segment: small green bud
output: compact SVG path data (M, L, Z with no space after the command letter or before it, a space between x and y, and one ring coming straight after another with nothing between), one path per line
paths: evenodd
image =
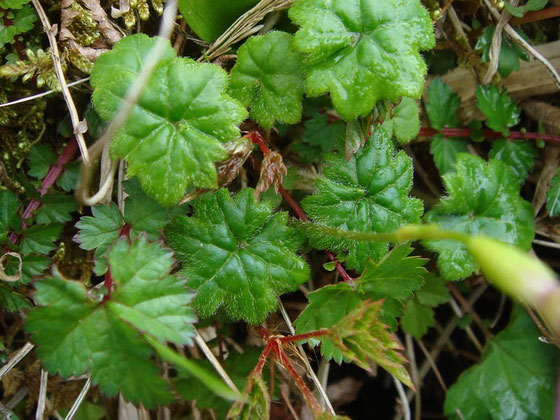
M560 333L560 284L555 273L547 266L539 260L530 256L516 247L487 237L479 236L474 236L465 241L468 251L475 259L487 279L497 287L510 296L527 304L538 310L555 332Z

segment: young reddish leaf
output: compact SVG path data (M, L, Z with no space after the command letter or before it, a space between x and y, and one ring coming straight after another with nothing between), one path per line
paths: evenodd
M410 388L414 389L408 372L404 366L406 359L401 352L403 348L395 335L391 333L388 326L379 321L378 317L383 301L365 301L355 308L345 317L329 330L328 336L338 350L346 357L362 368L369 371L371 362L378 364Z

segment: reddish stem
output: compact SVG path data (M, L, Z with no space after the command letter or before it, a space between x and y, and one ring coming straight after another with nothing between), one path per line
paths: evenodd
M119 237L124 237L128 240L130 240L130 232L132 227L130 224L126 223L125 223L119 232Z
M329 331L328 329L319 329L321 330L314 331L307 333L294 335L290 336L280 337L279 339L282 344L299 341L308 340L308 339L321 337L326 335L330 332Z
M527 23L539 21L556 17L560 16L560 6L553 6L542 10L527 12L523 17L519 18L513 17L515 18L510 19L509 24L516 26L521 25Z
M265 364L269 355L273 349L273 345L272 342L268 342L265 347L263 351L259 357L257 364L252 371L249 376L257 375L261 375Z
M299 219L306 221L310 221L310 219L299 205L282 185L278 185L277 188L285 201L287 202ZM335 255L326 249L325 251L331 262L335 263L335 267L337 271L346 283L352 284L354 280L347 272L342 265L337 259ZM259 146L260 150L264 155L269 154L271 150L266 144L261 134L257 131L251 131L246 134L246 137Z
M300 390L304 396L307 402L315 413L321 413L322 410L317 400L311 391L297 372L281 347L277 344L274 350L278 357L280 364L285 368L295 381L296 385Z
M222 337L220 332L219 325L218 321L215 319L213 319L213 323L216 333L217 340L218 344L219 357L222 362L224 362L224 357L223 346Z
M510 139L530 139L534 140L539 139L554 143L560 143L560 136L556 135L527 132L520 132L512 131L506 136L500 133L490 130L482 130L483 137L489 139L494 139L506 137ZM439 131L430 127L421 127L419 134L421 136L430 137L440 133L447 137L470 137L473 131L469 128L443 128Z
M55 165L50 168L47 174L42 181L38 191L42 198L47 192L53 186L65 169L65 165L71 161L78 150L78 146L75 138L72 138L59 156ZM38 200L32 198L21 215L22 223L22 231L29 227L26 220L30 218L35 211L39 208L42 203ZM9 236L10 243L15 244L21 236L21 233L16 233L12 232ZM8 248L4 247L3 252L4 254Z
M109 300L110 300L113 286L113 279L110 271L110 267L108 267L105 275L104 286L107 290L107 294L103 297L102 303L104 303Z

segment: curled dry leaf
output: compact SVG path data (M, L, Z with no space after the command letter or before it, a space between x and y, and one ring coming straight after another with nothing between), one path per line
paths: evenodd
M274 186L275 192L279 194L278 188L282 183L283 176L287 174L287 168L283 162L282 157L278 152L273 151L266 154L263 159L258 183L255 190L255 195L257 199L260 195L260 194L267 191L272 186Z
M13 252L7 252L0 257L0 280L11 282L15 282L21 279L22 275L22 267L23 265L22 258L19 253ZM13 275L7 275L4 270L4 263L8 257L12 257L18 259L18 266L17 273Z

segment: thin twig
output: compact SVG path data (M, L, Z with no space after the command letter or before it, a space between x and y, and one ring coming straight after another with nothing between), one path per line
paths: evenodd
M448 389L438 368L430 354L424 345L421 340L416 339L416 341L418 345L424 354L430 365L435 374L437 379L441 386L446 393Z
M557 87L560 89L560 76L556 70L548 60L543 56L518 34L510 25L506 25L504 29L511 39L523 49L536 59L542 63L548 71L553 79ZM493 6L489 0L484 0L484 3L496 20L499 20L501 15L497 9Z
M483 351L483 347L477 338L472 329L470 326L466 326L465 329L467 335L473 344L477 349L481 354ZM450 299L449 303L452 309L458 317L463 317L464 315L456 301L454 299Z
M0 369L0 379L6 374L24 358L34 347L34 345L28 342Z
M43 420L46 400L47 391L48 373L41 368L40 381L40 386L37 406L35 420Z
M92 379L88 378L77 398L73 404L70 410L65 418L65 420L69 420L73 419L73 418L85 397L91 385L91 380Z
M414 414L415 420L421 419L421 390L415 354L414 349L414 345L410 334L406 334L405 337L406 348L407 354L411 368L412 378L413 383L416 389L414 393L415 405L415 409Z
M239 394L239 390L222 366L216 357L206 343L198 331L199 330L195 330L195 341L206 357L213 366L216 371L224 381L234 392Z
M406 395L404 388L402 384L397 378L393 376L393 380L398 393L402 408L403 408L403 412L405 420L410 420L411 418L410 407L409 407Z
M93 173L93 163L97 162L105 145L111 141L117 131L124 126L138 101L154 69L163 56L174 25L175 18L177 11L177 0L169 0L166 4L162 18L162 23L155 44L146 56L141 70L127 92L120 108L112 120L104 134L90 149L92 165L82 165L80 180L78 187L76 190L76 196L79 201L83 202L87 196Z
M493 335L473 308L457 289L453 284L449 283L446 285L453 295L459 302L464 309L469 312L472 317L474 321L486 337L488 339L492 339Z
M51 47L51 52L54 68L59 82L61 86L62 93L68 108L73 128L74 133L76 137L84 163L89 165L90 159L88 151L83 134L87 131L87 124L85 120L80 120L78 113L66 81L58 48L56 39L57 25L51 25L47 15L42 6L39 0L31 0L40 18Z
M12 101L0 104L0 108L14 105L37 99L42 97L47 96L53 93L60 93L55 90L50 90L45 92L44 92ZM89 81L89 77L88 77L72 82L67 85L68 87L72 87L83 83Z
M533 243L551 248L558 249L560 249L560 244L553 242L546 241L535 239L534 238Z
M336 415L333 407L328 397L326 392L321 383L310 364L304 349L302 345L298 345L297 348L301 355L307 371L310 377L314 383L318 392L319 392L329 411L332 415ZM291 334L294 335L296 334L292 323L280 299L278 299L278 303L280 311L285 322Z

